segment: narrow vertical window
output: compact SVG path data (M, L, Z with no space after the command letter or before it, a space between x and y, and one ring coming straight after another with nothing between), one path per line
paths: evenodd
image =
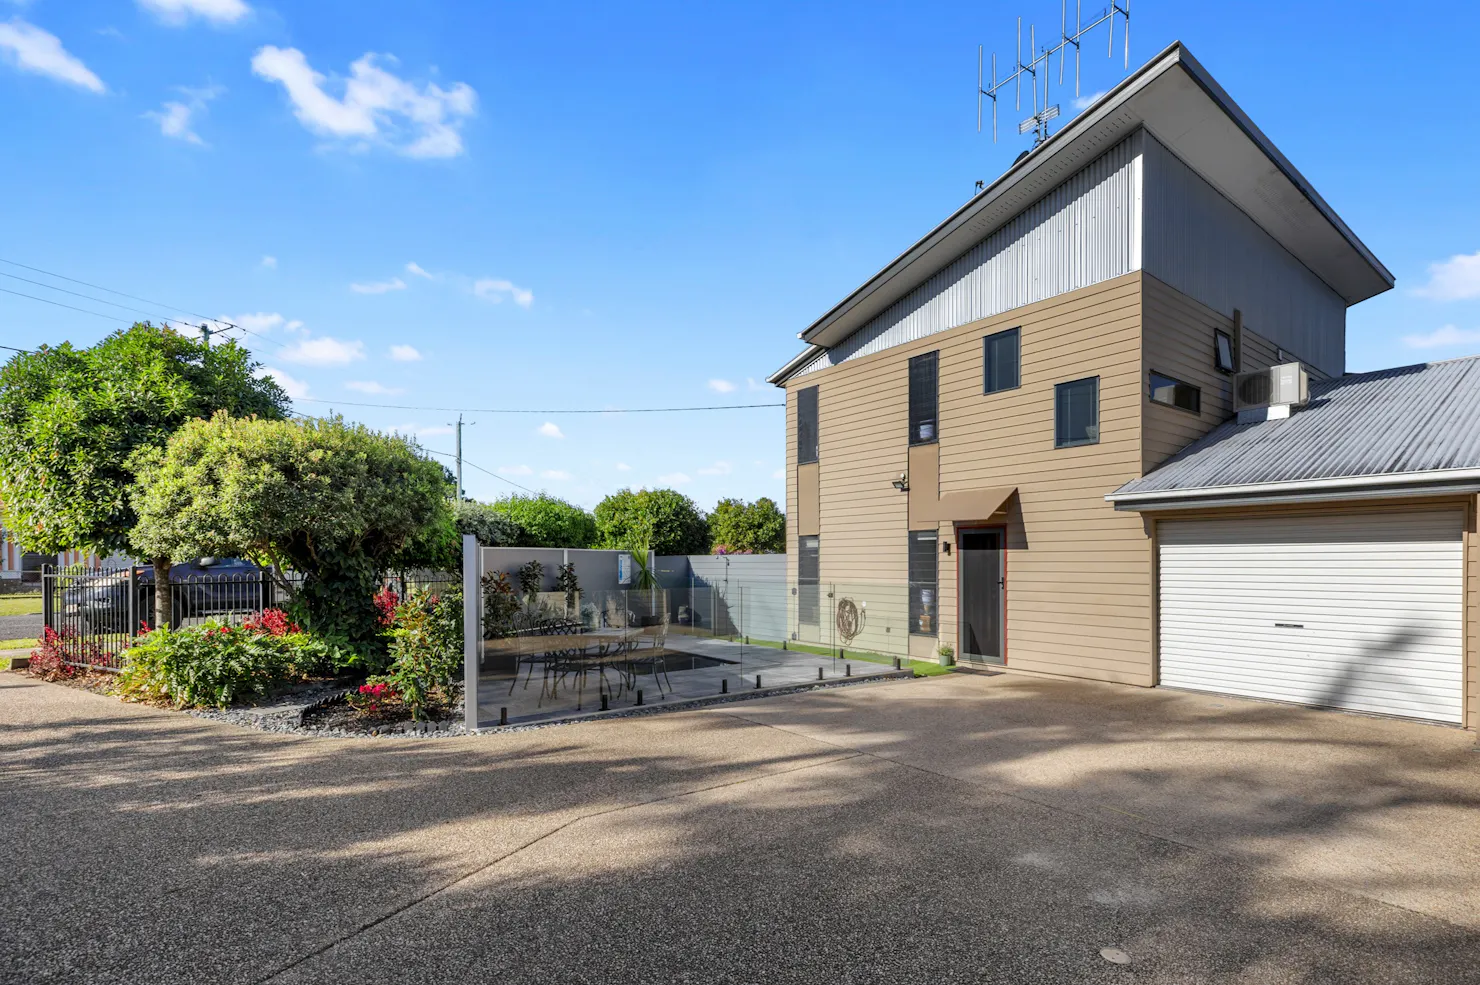
M1019 363L1020 329L1014 328L984 337L984 392L988 394L1016 388L1020 385Z
M812 626L820 625L820 603L819 580L820 559L819 538L815 536L799 537L798 578L798 618L800 623Z
M936 622L938 586L937 531L909 531L908 555L909 632L936 636L937 630Z
M909 359L908 367L909 383L909 444L931 443L938 440L938 350Z
M1099 442L1098 411L1098 377L1091 378L1058 384L1055 389L1055 447L1068 447Z
M797 403L796 460L798 464L817 462L819 457L818 440L818 386L813 386L797 391Z

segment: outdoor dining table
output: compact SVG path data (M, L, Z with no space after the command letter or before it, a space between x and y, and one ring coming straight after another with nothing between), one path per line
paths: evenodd
M541 706L546 695L554 696L563 680L570 675L577 678L578 709L581 705L586 675L594 669L599 675L598 692L604 684L607 692L612 691L604 676L608 667L618 674L619 684L618 694L635 687L640 658L634 656L644 638L652 640L656 651L657 634L635 627L626 628L604 627L568 633L549 633L515 636L486 642L484 653L501 652L515 657L515 673L510 689L511 695L518 685L518 666L527 663L530 667L524 683L527 689L536 662L544 665L540 701Z

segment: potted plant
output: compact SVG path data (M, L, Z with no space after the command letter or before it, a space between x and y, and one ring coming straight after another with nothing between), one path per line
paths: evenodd
M949 667L955 665L955 652L953 646L949 644L943 644L938 647L937 652L940 666Z

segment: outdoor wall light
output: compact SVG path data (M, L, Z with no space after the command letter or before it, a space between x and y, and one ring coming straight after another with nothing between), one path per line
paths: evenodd
M901 492L906 492L909 490L908 477L906 472L901 472L897 479L893 480L892 484L895 489Z
M941 541L942 554L947 555L951 555L951 544L947 541Z

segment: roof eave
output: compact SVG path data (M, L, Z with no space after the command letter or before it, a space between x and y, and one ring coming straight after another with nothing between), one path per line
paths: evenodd
M1458 468L1375 475L1348 476L1143 492L1113 492L1104 497L1119 510L1142 512L1177 509L1181 510L1300 501L1311 502L1384 497L1426 496L1480 492L1480 468Z

